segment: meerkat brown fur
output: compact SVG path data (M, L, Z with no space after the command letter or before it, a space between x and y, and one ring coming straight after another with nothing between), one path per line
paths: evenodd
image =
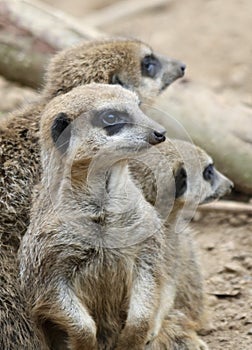
M148 101L162 91L175 80L184 75L185 65L177 60L171 59L155 54L149 46L137 40L120 39L116 40L95 41L87 43L82 43L61 52L54 57L49 65L45 81L45 85L38 99L17 112L9 116L0 126L0 148L1 166L0 170L1 182L0 187L1 209L0 234L3 240L11 241L13 245L17 247L21 236L26 230L29 220L29 212L31 197L31 189L38 180L39 176L39 159L38 134L39 116L47 102L55 96L69 91L74 87L92 82L111 84L118 84L130 90L134 91L140 96L141 100Z
M20 255L21 279L35 318L45 332L45 321L57 325L67 336L68 350L97 349L139 350L144 349L145 345L162 326L162 296L167 285L163 256L164 237L161 222L153 207L146 201L132 180L127 165L127 158L146 148L164 141L164 129L144 115L138 107L139 101L136 95L120 87L94 84L76 88L63 96L59 96L50 102L42 114L40 133L42 169L42 181L32 211L30 226L21 243ZM64 349L64 345L60 344L60 349ZM52 338L51 345L56 342Z
M26 350L49 350L46 345L39 331L29 316L28 308L25 302L25 299L20 290L20 284L17 278L17 261L13 261L12 257L12 253L8 247L0 245L0 273L1 277L0 288L0 349L7 350L15 350L19 349Z

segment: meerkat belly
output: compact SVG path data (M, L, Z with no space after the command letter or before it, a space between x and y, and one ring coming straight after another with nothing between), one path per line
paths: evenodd
M110 250L108 251L103 251L84 266L83 273L76 277L74 284L75 284L76 293L80 299L87 307L97 326L97 339L101 342L105 343L107 338L112 342L113 336L119 333L125 322L127 315L128 303L130 291L130 287L132 283L133 275L133 263L130 259L120 256L117 251Z

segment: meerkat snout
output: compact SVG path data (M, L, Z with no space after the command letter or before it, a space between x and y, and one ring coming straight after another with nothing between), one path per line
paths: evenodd
M155 145L159 143L164 142L166 138L165 136L166 130L161 130L157 131L155 130L152 132L151 133L149 137L149 142L151 145Z
M217 170L215 168L213 164L208 164L205 168L203 172L203 179L211 185L211 193L207 195L201 203L201 204L210 202L230 193L234 187L234 183Z
M180 76L183 76L185 72L186 68L186 64L182 63L181 63L180 67L181 73L182 75Z
M185 64L182 62L181 61L172 59L173 60L168 61L168 66L174 67L173 68L174 70L177 74L178 78L183 77L185 73L186 68L186 64Z
M175 59L167 58L159 54L158 58L160 63L160 67L162 67L161 73L162 75L161 81L162 79L162 85L160 91L161 92L167 88L172 82L184 76L186 68L186 64L180 61Z

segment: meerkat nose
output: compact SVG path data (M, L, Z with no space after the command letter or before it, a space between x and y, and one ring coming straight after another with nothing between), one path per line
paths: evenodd
M159 130L161 131L154 130L151 134L149 138L149 143L153 145L160 143L165 141L166 137L164 136L166 132L166 130Z
M182 63L181 62L180 69L183 75L185 72L186 68L186 64Z
M229 184L230 192L234 189L234 184L231 180L230 182L230 186Z

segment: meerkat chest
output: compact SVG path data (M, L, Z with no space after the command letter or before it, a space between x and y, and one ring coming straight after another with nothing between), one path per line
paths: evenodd
M134 276L134 259L128 255L123 255L117 250L112 249L112 250L103 249L91 256L82 266L79 271L75 276L73 283L75 292L79 298L88 308L92 312L97 323L112 323L116 320L120 320L122 314L127 308L126 304L129 296L133 278Z

